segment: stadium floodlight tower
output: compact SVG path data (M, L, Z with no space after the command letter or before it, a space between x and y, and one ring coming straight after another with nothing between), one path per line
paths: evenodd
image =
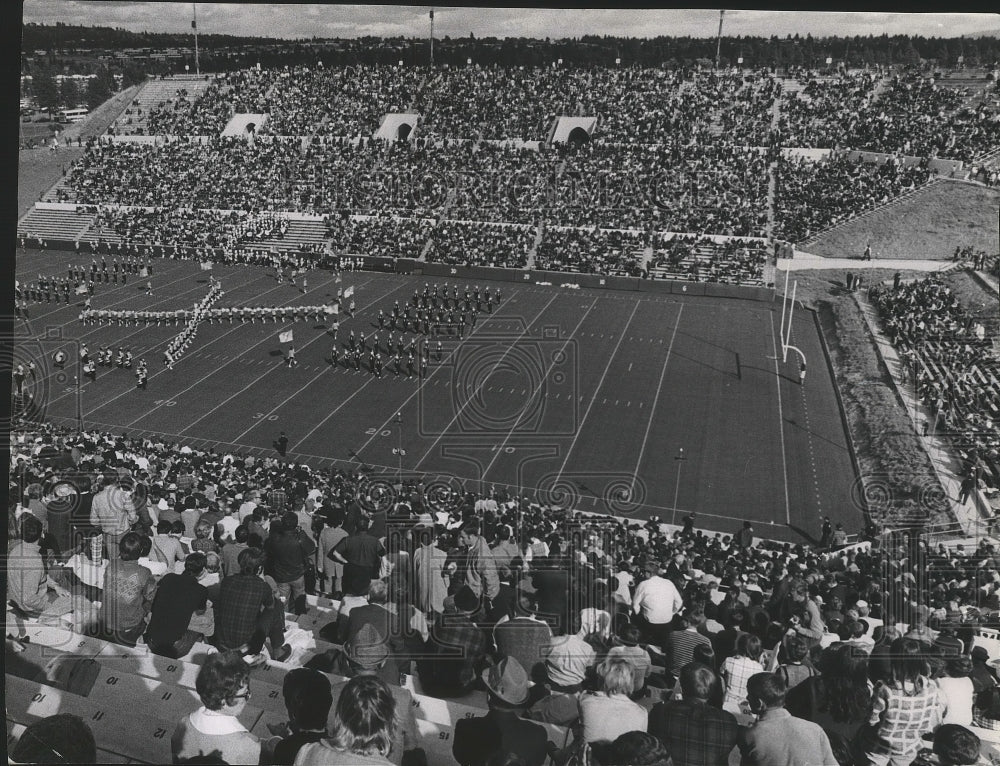
M797 280L793 283L792 294L789 300L788 291L788 286L790 270L786 268L785 288L782 297L782 317L780 331L782 350L782 363L787 362L788 350L796 351L801 361L804 370L806 361L804 353L798 347L790 345L791 326L794 309L797 286ZM786 315L787 317L787 328L786 325Z

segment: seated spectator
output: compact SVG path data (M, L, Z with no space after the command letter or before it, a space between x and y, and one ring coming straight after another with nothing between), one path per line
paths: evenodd
M397 722L396 702L387 684L372 676L361 676L350 680L344 687L334 708L328 727L328 737L302 746L295 761L296 766L360 766L365 763L374 766L393 766L393 761L389 760Z
M673 760L674 766L726 766L731 752L737 743L739 727L733 714L712 706L710 700L713 695L721 696L721 681L712 668L700 663L692 662L682 668L679 675L683 699L660 702L655 705L649 715L649 733L655 736L665 745Z
M683 614L675 618L675 630L671 631L667 637L663 652L667 655L667 668L676 679L682 667L692 662L695 648L700 645L711 647L711 640L698 630L705 621L705 609L699 605L694 605L686 610Z
M942 724L932 733L924 734L923 739L933 742L930 754L937 758L929 757L926 750L920 750L916 759L912 762L913 766L974 766L980 763L981 741L977 735L963 726L955 724Z
M47 576L39 545L43 530L42 522L30 514L24 514L21 519L20 539L9 549L7 562L7 594L9 601L29 614L38 614L47 621L55 619L70 612L73 607L70 592L54 582Z
M928 678L928 665L918 642L907 638L899 638L892 643L889 674L885 681L876 685L868 720L869 727L862 728L858 748L871 761L878 763L901 763L914 758L919 747L922 734L935 728L941 721L942 709L941 696L937 685Z
M372 581L368 573L353 568L346 571L343 584L344 592L337 611L336 619L322 628L319 636L330 643L343 644L346 639L350 615L353 609L363 607L368 604L368 595Z
M808 644L798 636L792 636L786 641L784 648L787 660L777 668L776 672L784 681L788 692L817 673L815 669L807 662L809 654Z
M936 678L943 707L942 724L955 724L961 726L972 726L974 698L974 686L971 678L972 668L972 661L963 655L946 658L945 663L946 675Z
M150 537L143 535L140 551L140 555L137 561L139 565L144 567L149 570L157 581L169 571L166 565L158 561L151 559L152 541Z
M747 691L750 708L758 718L748 729L741 730L739 745L742 755L742 763L758 766L786 766L790 764L808 764L812 766L839 766L832 750L828 736L819 725L793 716L784 708L785 688L783 680L774 673L756 673L747 682Z
M633 666L634 682L634 687L637 693L645 690L652 668L652 660L648 651L640 644L641 638L641 632L637 626L625 622L618 631L607 654L607 658L621 658L626 660Z
M818 666L821 675L814 675L787 692L786 708L794 716L819 723L828 734L837 734L849 742L853 741L860 728L866 722L871 702L871 689L868 679L867 656L849 644L839 644L823 650Z
M223 547L221 552L222 564L222 576L223 578L239 573L238 557L240 553L249 547L247 543L249 536L249 531L246 526L240 525L235 530L233 534L234 541L226 543ZM234 518L231 515L226 518Z
M388 637L402 634L399 632L393 632L390 627L391 614L386 606L388 598L388 584L383 580L373 580L369 585L366 603L351 608L338 643L345 644L351 643L354 638L364 625L372 625L381 636Z
M28 725L10 748L8 759L10 764L89 764L98 762L96 742L93 733L86 723L78 716L64 713L49 716L33 722Z
M284 737L274 738L266 743L265 751L269 753L268 762L280 766L292 766L300 750L304 745L320 741L327 735L327 719L333 704L330 679L318 671L306 668L295 668L286 673L282 682L282 693L289 719Z
M525 669L531 679L537 681L544 676L544 668L545 654L552 641L552 631L548 624L534 616L534 590L529 581L525 580L518 584L518 606L507 619L503 619L493 628L493 639L499 656L516 659L520 666Z
M482 630L469 618L481 608L480 598L467 586L463 586L455 595L445 600L445 612L431 627L431 639L428 645L428 656L417 660L418 673L426 693L440 697L460 697L468 692L478 677L478 668L489 646Z
M109 640L129 646L133 646L146 629L146 619L152 604L156 588L156 582L151 572L137 563L141 551L143 538L135 532L129 532L120 538L119 546L120 556L110 562L106 570L99 619L104 634Z
M736 641L735 655L726 659L722 664L721 675L726 684L726 691L723 708L734 714L739 714L744 712L742 708L747 700L747 683L750 677L765 670L759 662L761 651L761 641L753 634L742 633Z
M189 653L195 642L203 639L203 634L188 629L195 612L205 612L209 591L199 582L205 571L206 558L204 554L196 552L185 558L183 574L168 573L160 580L152 603L150 620L145 636L146 643L152 652L175 660Z
M226 763L254 766L260 762L261 744L258 738L249 732L237 718L243 712L251 696L249 668L237 652L225 652L207 656L198 673L196 687L202 706L182 719L175 729L171 739L171 749L175 763L184 763L194 758L216 756Z
M592 743L591 750L600 766L667 766L672 763L677 763L661 741L649 734L639 731L631 731L623 734L613 741Z
M76 553L66 562L67 578L70 591L85 598L90 601L100 601L104 580L104 576L108 561L103 556L103 534L98 530L92 530L87 539L83 542L81 550Z
M520 717L526 709L529 698L529 678L521 664L514 657L506 657L482 672L481 678L489 693L489 712L483 717L461 719L455 723L453 753L460 766L475 766L498 752L519 754L526 766L541 766L547 758L547 733L545 729Z
M633 666L625 659L611 658L604 661L597 669L601 680L601 691L584 695L579 699L580 715L584 741L612 740L629 731L646 731L648 723L647 711L629 699L634 690Z
M215 525L210 521L202 517L198 521L195 527L195 534L191 546L191 550L206 553L218 551L218 546L213 537L215 530Z
M222 651L240 649L246 652L251 662L261 661L260 654L266 640L270 640L272 657L277 661L283 661L291 655L291 647L284 643L284 623L283 610L275 598L271 589L262 577L263 569L263 553L259 549L249 548L239 554L240 573L222 580L218 601L214 605L216 628L216 644Z

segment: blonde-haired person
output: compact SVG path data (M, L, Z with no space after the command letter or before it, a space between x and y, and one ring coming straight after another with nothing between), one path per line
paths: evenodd
M307 744L300 749L294 763L295 766L394 766L389 757L396 725L396 702L388 686L376 676L358 676L351 679L344 688L329 719L329 736L315 743Z
M648 723L648 710L629 699L635 690L635 676L633 664L623 657L612 657L603 661L598 667L598 673L602 680L601 691L584 695L579 700L583 738L587 743L602 740L614 740L622 734L632 731L646 731Z

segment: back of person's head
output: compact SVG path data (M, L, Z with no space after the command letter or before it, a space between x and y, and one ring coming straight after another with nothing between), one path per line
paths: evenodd
M165 535L169 534L172 530L172 525L170 521L163 519L165 520L160 520L157 524L156 530L158 534Z
M174 534L183 535L187 529L182 521L178 520L171 523L171 533Z
M196 679L196 690L203 704L208 710L219 711L225 706L234 704L235 696L248 681L250 673L249 667L238 652L232 651L209 655L202 664Z
M933 752L938 756L940 766L972 766L980 761L981 740L976 734L963 726L955 724L943 724L934 732L933 741Z
M699 662L691 662L682 667L680 674L680 681L682 693L685 699L691 699L708 700L715 686L718 682L718 677L715 671L709 665Z
M368 599L370 604L385 604L388 599L388 586L385 580L377 579L371 581L368 590Z
M296 530L299 526L299 520L297 514L293 511L286 511L281 518L281 526L284 531L288 532Z
M785 682L778 674L763 672L750 677L747 683L747 696L756 712L761 712L759 706L754 706L755 700L767 708L778 708L783 706L787 689Z
M637 626L631 623L627 623L618 630L618 636L625 645L630 646L636 646L641 642L642 636L642 630Z
M207 565L207 558L204 553L195 551L188 555L184 561L184 572L197 578L203 573Z
M206 554L206 571L213 574L221 571L222 561L221 557L216 551L208 551Z
M332 704L332 691L329 678L317 670L306 668L295 668L286 673L282 687L283 696L289 717L302 730L321 730L325 728Z
M259 572L263 565L264 559L263 551L258 548L250 547L240 552L237 558L237 562L242 575L255 575Z
M948 657L945 662L946 671L951 678L965 678L970 677L973 667L972 660L968 657L964 655Z
M611 742L603 741L592 745L593 753L601 766L666 766L670 761L670 756L662 742L657 737L642 731L631 731L623 734Z
M801 662L809 655L809 646L805 640L798 636L792 636L786 643L785 648L788 660L791 662Z
M334 748L358 755L380 755L386 758L390 751L395 727L396 707L394 698L386 683L376 676L355 676L344 686L330 720L329 736Z
M632 663L621 657L611 657L603 661L598 669L602 679L602 688L609 695L614 694L631 695L634 691L634 675Z
M692 660L706 665L710 667L715 667L717 659L713 648L710 644L698 644L694 649L692 655Z
M243 544L247 543L249 536L249 531L247 527L243 526L239 526L235 531L234 536L236 543Z
M143 540L142 536L135 532L127 532L119 542L120 558L124 561L133 561L138 560L142 554Z
M66 714L56 714L31 723L23 732L17 742L9 752L9 761L22 764L88 764L97 762L97 750L94 735L86 723L76 715Z
M927 659L922 653L921 645L918 641L903 637L892 642L891 648L889 680L897 685L901 685L905 683L918 683L921 677L928 673Z
M21 536L24 542L29 543L37 542L41 538L43 530L43 524L39 519L29 513L25 513L21 518Z
M736 654L755 660L758 660L762 652L762 647L760 639L755 635L747 633L741 633L737 639L736 646Z
M358 597L366 595L369 591L371 580L370 576L366 572L353 568L345 570L343 580L343 594Z
M481 527L479 519L475 518L471 518L461 526L460 531L468 535L477 536L480 534Z

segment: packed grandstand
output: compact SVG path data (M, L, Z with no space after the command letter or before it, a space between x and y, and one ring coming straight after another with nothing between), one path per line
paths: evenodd
M6 686L8 741L13 763L96 762L478 766L635 766L987 764L1000 761L1000 556L994 541L930 541L922 529L887 530L873 518L853 530L827 523L815 544L771 543L748 523L733 535L712 531L693 513L677 525L588 514L511 491L443 488L408 479L388 488L355 468L318 466L285 454L285 443L266 456L170 439L21 419L12 430L8 516ZM249 70L149 82L18 225L22 259L39 248L72 250L85 263L101 257L138 264L165 258L252 266L282 256L336 271L352 261L388 271L403 263L507 269L754 287L773 286L778 243L798 243L924 187L980 169L994 182L1000 127L996 105L942 86L917 69L796 73L618 68L357 66ZM938 278L875 286L869 295L882 329L914 375L917 394L948 430L970 492L1000 490L1000 364L990 339ZM402 133L375 139L389 115L413 115ZM980 272L997 274L997 255L967 253ZM568 118L592 118L589 127L553 140ZM223 136L239 115L258 115L251 129Z

